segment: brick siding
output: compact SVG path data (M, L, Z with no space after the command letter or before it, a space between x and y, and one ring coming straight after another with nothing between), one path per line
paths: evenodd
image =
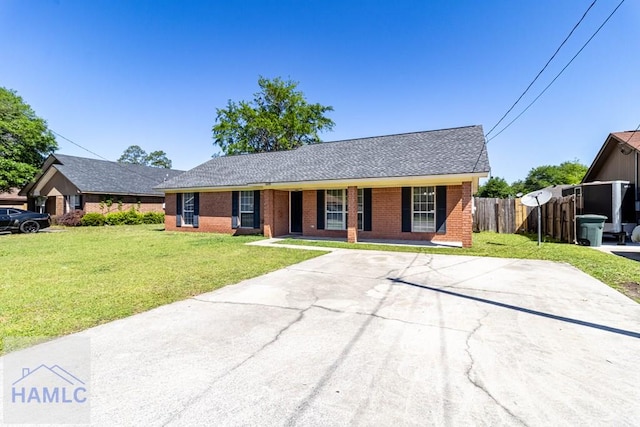
M461 242L466 248L472 245L471 181L459 185L447 186L446 233L402 232L402 191L401 187L389 188L372 188L372 231L357 231L357 239L417 240L439 242ZM200 192L199 228L185 227L176 227L176 194L168 194L166 198L166 214L165 225L167 230L197 231L233 234L261 233L263 229L231 229L231 192ZM281 236L289 233L289 191L263 190L261 194L261 220L263 225L265 219L273 223L266 229L273 236ZM310 237L327 237L348 239L348 230L317 230L317 199L316 190L304 190L303 195L303 235ZM349 198L349 204L354 210L357 205L354 201L357 193L353 192ZM357 216L350 212L354 222ZM352 235L350 239L355 240L356 236ZM265 207L268 212L265 218Z

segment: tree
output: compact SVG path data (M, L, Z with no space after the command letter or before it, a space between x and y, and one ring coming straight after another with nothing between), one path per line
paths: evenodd
M172 166L172 161L169 159L164 151L154 151L148 154L139 145L132 145L126 149L118 160L118 162L123 163L135 164L156 167L170 169Z
M290 80L284 82L281 78L269 79L261 77L257 80L261 91L254 94L254 101L241 101L237 103L229 100L226 108L216 110L217 114L216 121L212 128L214 141L225 155L290 150L303 145L321 142L317 132L332 129L335 123L324 115L328 112L333 111L333 107L307 103L303 93L296 90L298 83Z
M172 162L167 156L165 152L160 150L161 151L154 151L150 153L147 157L147 164L150 166L169 169L172 167Z
M496 198L507 198L514 194L512 189L510 185L503 178L497 177L491 177L485 184L480 187L477 193L477 197Z
M121 163L126 163L142 165L147 165L147 152L137 145L133 145L126 148L121 156L117 161Z
M45 120L37 116L33 109L27 104L23 100L15 91L0 87L0 192L8 191L12 188L20 188L27 184L36 174L47 156L57 149L57 143L53 134L48 128Z
M524 191L529 192L544 188L552 185L579 184L589 168L585 165L581 164L577 159L573 161L566 161L558 165L546 165L537 167L530 170L524 182Z

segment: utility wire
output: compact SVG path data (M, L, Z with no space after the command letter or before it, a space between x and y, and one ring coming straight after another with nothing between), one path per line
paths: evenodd
M77 143L55 131L50 128L48 129L57 136L82 149L94 155L103 160L107 161L111 163L116 163L120 167L141 177L155 181L157 179L149 175L144 174L134 169L137 168L129 168L125 165L130 165L130 163L123 164L123 163L117 161L115 162L108 159L100 155ZM144 165L137 165L140 166L146 166ZM166 170L171 170L170 168Z
M556 56L572 35L585 18L588 13L592 8L596 4L597 0L594 0L589 6L580 19L574 26L569 33L546 63L543 68L539 71L535 77L527 87L524 91L504 114L494 126L489 130L485 136L488 137L495 129L506 117L514 108L534 84Z
M512 125L516 121L544 94L563 73L569 66L580 54L610 19L620 7L624 2L626 0L621 0L620 2L604 21L565 66L561 70L554 78L527 107L496 134L487 140L487 143L499 135Z
M640 128L640 123L637 128L633 131L625 142L625 144L628 144L630 140L631 140L635 133L637 133Z

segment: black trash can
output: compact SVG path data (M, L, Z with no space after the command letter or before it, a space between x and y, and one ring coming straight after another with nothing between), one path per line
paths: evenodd
M587 215L576 215L576 239L578 244L593 247L601 246L603 234L604 224L607 219L607 216L599 215L589 214Z

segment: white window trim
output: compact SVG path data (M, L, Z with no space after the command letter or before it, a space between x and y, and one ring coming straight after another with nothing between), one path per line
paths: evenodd
M195 193L183 193L182 200L182 226L193 227L193 224L195 212ZM187 200L191 196L192 203L192 207L189 211L187 208ZM192 213L190 222L187 222L187 217L185 213L190 212Z
M411 231L418 233L436 233L436 197L435 186L418 186L416 187L411 187ZM433 210L417 211L414 210L415 202L414 188L425 188L427 192L432 191L433 195ZM414 225L414 213L423 213L428 214L432 213L434 218L433 225L430 229L426 230L415 230Z
M347 189L332 189L330 190L325 190L325 230L346 230L347 222L347 215L348 211L347 200ZM342 211L329 211L328 207L329 199L328 191L342 191ZM341 228L333 228L329 226L329 213L342 213L342 224Z
M238 210L239 214L238 223L239 228L247 228L254 229L253 222L253 218L250 226L242 226L242 218L243 214L250 214L255 215L255 201L254 194L252 190L243 190L239 192L238 203L239 203ZM243 193L251 193L252 207L250 211L242 210L242 199Z

